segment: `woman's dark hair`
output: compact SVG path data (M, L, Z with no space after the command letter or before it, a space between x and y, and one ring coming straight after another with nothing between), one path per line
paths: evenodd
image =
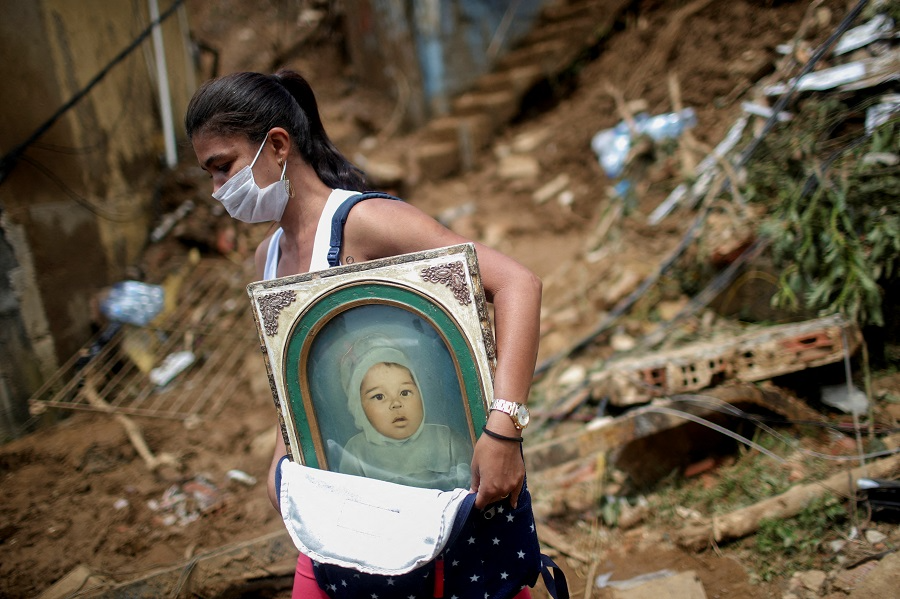
M200 132L227 135L244 135L252 142L260 144L272 127L282 127L289 133L297 150L328 187L364 191L366 183L364 173L344 157L327 136L320 118L314 94L308 82L298 73L288 70L281 70L274 75L246 72L230 74L204 83L190 100L185 117L185 127L189 139Z

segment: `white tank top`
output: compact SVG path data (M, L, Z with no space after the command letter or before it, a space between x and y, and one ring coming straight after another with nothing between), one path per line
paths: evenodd
M330 246L331 230L331 225L334 214L345 201L360 192L335 189L330 194L317 225L309 272L326 269L329 267L327 257ZM280 257L280 240L283 234L283 229L279 227L272 236L269 243L263 275L265 280L270 280L277 277L277 264Z

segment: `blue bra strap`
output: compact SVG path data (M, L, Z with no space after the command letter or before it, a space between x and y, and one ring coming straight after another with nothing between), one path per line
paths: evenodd
M382 192L365 192L349 197L339 206L334 215L332 221L330 245L327 257L329 267L333 267L339 265L339 256L342 244L343 234L343 229L350 211L353 206L360 201L372 198L379 198L403 201L399 198Z

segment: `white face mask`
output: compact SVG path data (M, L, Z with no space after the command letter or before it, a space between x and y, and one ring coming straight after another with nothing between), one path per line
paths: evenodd
M262 189L257 185L253 176L252 168L259 157L268 138L266 137L250 165L244 167L221 186L212 196L221 203L232 217L247 223L259 223L280 220L291 195L290 181L285 179L285 175L287 163L285 161L280 180Z

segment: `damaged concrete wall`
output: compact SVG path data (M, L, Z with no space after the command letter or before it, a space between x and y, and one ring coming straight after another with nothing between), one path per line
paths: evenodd
M91 300L102 287L125 277L126 268L135 263L146 242L153 213L153 195L164 151L153 50L150 37L105 74L96 85L28 147L0 183L0 317L4 321L0 350L0 424L0 438L13 436L13 422L21 423L27 399L56 368L80 348L91 336ZM147 2L111 3L102 0L21 2L0 0L0 56L0 80L4 81L4 92L0 98L0 152L6 157L65 104L102 73L112 60L147 28L150 22ZM186 22L176 12L162 27L174 114L182 114L196 83L189 57ZM159 10L164 13L176 0L160 0Z
M427 0L413 2L409 0L354 0L347 3L346 20L348 47L356 75L367 84L390 87L398 94L398 101L406 102L407 126L421 126L427 119L448 114L452 97L466 90L481 75L489 71L499 57L530 31L541 10L550 0L519 0L511 2L491 0Z

